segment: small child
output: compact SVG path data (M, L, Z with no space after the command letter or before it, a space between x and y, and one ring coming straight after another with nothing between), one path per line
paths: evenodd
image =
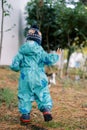
M49 54L43 49L41 45L42 39L42 35L39 29L36 25L34 25L28 30L27 40L19 49L18 53L17 54L14 58L10 67L11 67L12 70L17 72L20 71L20 76L18 90L18 102L19 100L18 107L21 114L20 120L22 123L26 123L30 122L30 113L32 109L32 102L35 101L36 101L39 110L43 113L44 121L51 121L52 119L51 110L53 105L49 90L48 85L48 81L47 77L45 73L45 65L52 65L56 63L58 61L59 57L57 53L53 54Z

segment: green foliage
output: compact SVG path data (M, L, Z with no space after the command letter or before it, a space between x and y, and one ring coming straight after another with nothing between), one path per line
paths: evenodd
M10 106L12 102L13 103L15 104L16 103L15 96L14 92L11 92L13 91L8 88L1 88L0 91L0 104L5 103L6 103L7 106Z
M72 45L73 47L74 41L77 47L83 46L86 46L87 32L86 34L87 26L86 22L87 20L87 10L84 5L79 2L75 3L73 1L73 4L75 4L75 8L73 9L66 6L65 0L61 1L62 0L58 1L58 0L54 2L52 0L48 1L48 0L46 1L44 0L40 2L35 0L31 0L31 2L28 2L26 6L26 11L27 15L26 19L27 23L26 31L24 32L27 32L29 26L33 24L37 24L39 27L41 31L43 36L43 40L42 45L45 49L49 51L51 50L55 50L59 47L64 48L68 48L69 50ZM76 42L75 39L77 37L79 38ZM72 1L71 2L72 4ZM70 53L71 55L71 52Z
M64 48L67 47L65 48L70 48L70 46L72 46L74 42L76 37L79 37L79 39L77 43L78 48L82 43L84 41L87 39L86 36L87 38L87 33L83 31L87 31L85 29L87 28L87 24L86 23L87 19L86 15L87 17L87 11L84 6L85 5L80 4L79 2L76 7L74 9L70 8L64 7L61 9L60 13L57 14L57 22L60 27L61 31L61 35L60 33L59 37L61 40L61 44ZM57 4L57 12L59 12L59 9ZM85 43L84 44L85 46Z
M78 2L74 9L70 8L67 8L64 4L64 6L57 4L56 5L56 11L58 12L56 16L56 23L58 24L59 28L56 32L55 30L55 35L58 36L59 42L60 40L59 47L63 48L67 48L69 51L68 50L67 61L68 61L67 63L66 70L68 67L69 59L71 54L79 48L82 48L83 46L87 46L87 31L86 33L87 25L86 23L87 19L87 10L83 4L79 3Z
M10 16L10 12L12 8L11 4L7 2L9 1L5 0L2 0L3 4L4 16Z
M42 45L45 49L49 51L50 49L54 50L53 49L58 47L58 45L56 43L56 37L52 34L54 33L57 26L56 25L55 18L56 20L55 10L54 5L52 0L48 1L43 1L45 2L41 4L34 0L31 0L33 1L27 3L26 10L26 11L28 15L26 18L27 24L28 26L33 24L37 24L39 27L41 31L43 36L43 40ZM27 31L27 28L26 29Z

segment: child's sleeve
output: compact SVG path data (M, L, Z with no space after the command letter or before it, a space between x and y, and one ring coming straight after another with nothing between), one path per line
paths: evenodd
M10 67L12 70L18 72L20 70L20 66L23 58L23 55L19 53L13 58L12 63Z
M48 53L43 50L42 53L42 58L43 62L47 65L51 65L55 64L58 60L59 59L59 55L55 53Z

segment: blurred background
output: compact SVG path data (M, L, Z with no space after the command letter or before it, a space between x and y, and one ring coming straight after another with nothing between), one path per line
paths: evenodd
M0 65L7 65L11 64L12 59L13 57L17 52L20 45L21 44L23 43L24 39L24 33L23 35L25 23L24 8L28 0L17 0L19 1L9 0L5 1L5 0L3 1L3 5L4 9L6 12L4 14L3 25L1 25L2 23L2 1L0 0L0 27L3 26L3 38L2 45L1 56ZM1 29L0 32L0 40L2 36L1 35Z
M60 59L58 63L56 64L59 70L61 70L61 76L63 72L65 68L66 69L66 73L68 73L69 68L80 68L81 70L82 71L87 72L87 43L87 1L81 0L53 0L55 1L49 0L21 0L17 1L11 0L1 0L0 3L0 54L0 65L10 65L12 61L13 58L17 52L20 45L24 43L27 32L27 31L32 24L36 24L38 25L43 37L42 40L42 45L44 49L48 52L52 52L54 53L58 48L61 49Z

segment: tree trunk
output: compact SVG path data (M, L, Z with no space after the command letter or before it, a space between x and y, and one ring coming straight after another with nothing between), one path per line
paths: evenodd
M64 50L61 50L60 63L60 78L63 78L63 74L64 62Z
M70 55L70 41L69 34L67 35L68 43L68 49L69 47L68 51L67 58L66 70L66 74L68 74L68 67Z
M38 1L39 7L42 7L44 5L44 1L42 0L40 0Z
M1 13L2 17L1 15L1 34L0 47L0 62L1 60L1 53L2 49L3 37L3 29L4 17L4 9L3 4L3 0L1 2L2 15Z
M47 47L48 52L50 52L49 40L48 36L49 32L49 25L47 29L46 35Z

